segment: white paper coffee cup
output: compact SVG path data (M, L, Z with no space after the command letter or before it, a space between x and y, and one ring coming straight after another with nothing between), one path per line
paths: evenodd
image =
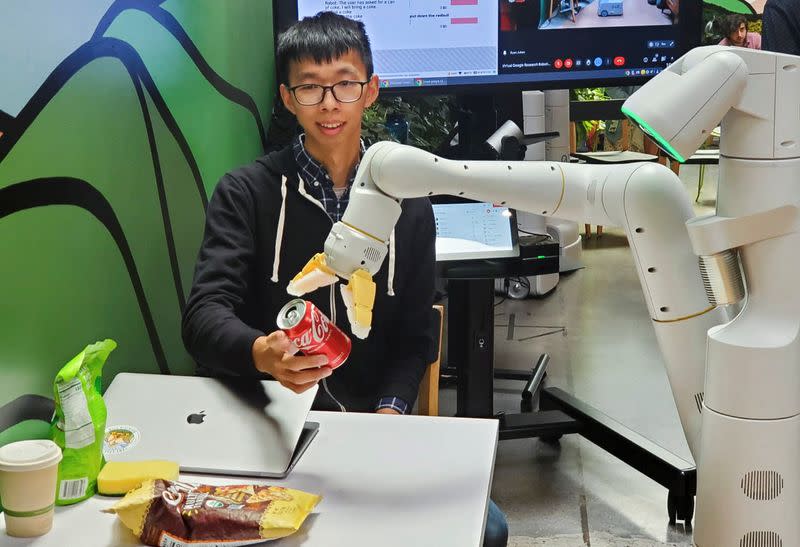
M13 443L0 447L0 498L2 502L7 535L21 537L31 537L43 535L52 528L57 479L58 465L62 458L61 449L50 440L30 440Z

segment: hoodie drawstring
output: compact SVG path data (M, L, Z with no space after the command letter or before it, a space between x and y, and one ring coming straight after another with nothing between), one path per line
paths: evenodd
M298 190L301 195L308 200L313 203L323 211L327 215L328 215L327 211L322 203L318 200L306 192L305 185L304 181L302 177L298 177Z
M389 260L388 271L387 294L390 296L394 296L393 281L395 270L395 232L392 228L389 239Z
M273 266L273 271L271 281L277 283L278 281L278 271L280 263L280 255L284 230L287 188L286 186L287 180L286 176L282 176L281 187L281 193L282 199L277 228L275 243Z

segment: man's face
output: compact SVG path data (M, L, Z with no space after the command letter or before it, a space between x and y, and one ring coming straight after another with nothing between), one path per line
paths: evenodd
M740 47L744 45L747 35L747 29L745 23L740 23L738 29L731 33L732 34L728 37L730 42L734 45Z
M378 79L376 75L368 78L365 65L359 54L352 50L328 63L317 63L312 59L303 59L289 63L288 86L281 84L280 89L281 96L286 108L294 114L306 133L306 147L319 152L328 152L340 146L351 146L360 139L361 124L363 111L375 101L378 95ZM325 86L332 86L342 81L367 82L360 98L353 102L338 102L331 91L326 89L322 102L309 106L300 104L291 92L289 88L305 84L315 84Z

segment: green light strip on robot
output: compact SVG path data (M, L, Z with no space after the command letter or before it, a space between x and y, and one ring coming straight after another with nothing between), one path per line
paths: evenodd
M656 139L659 145L669 154L682 164L686 161L669 143L666 139L665 139L647 123L637 115L624 107L621 109L622 113L630 118L642 128L647 134Z

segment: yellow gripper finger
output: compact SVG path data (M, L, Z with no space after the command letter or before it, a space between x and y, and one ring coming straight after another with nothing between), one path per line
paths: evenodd
M349 283L341 288L342 295L346 304L353 334L362 339L367 337L371 328L372 314L376 291L376 287L371 275L365 270L359 269L351 275Z
M312 291L322 286L329 285L336 282L337 278L335 272L327 266L324 253L318 253L312 257L299 273L292 279L286 290L292 295L299 296Z

